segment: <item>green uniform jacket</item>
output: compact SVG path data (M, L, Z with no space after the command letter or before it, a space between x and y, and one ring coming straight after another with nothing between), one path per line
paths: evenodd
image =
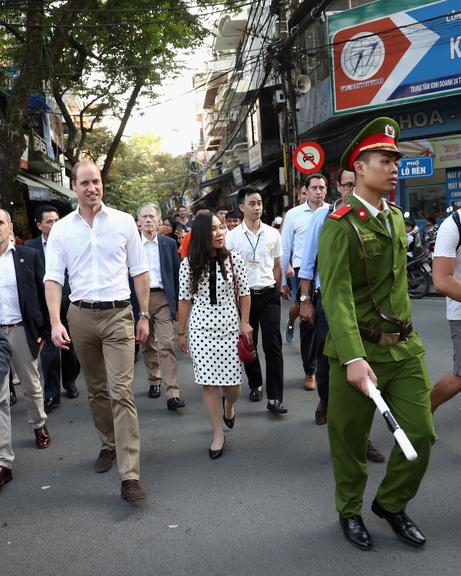
M392 346L383 346L362 340L358 328L359 324L371 328L378 328L385 333L394 333L399 331L397 326L379 318L372 305L366 277L362 251L356 233L346 219L351 219L357 227L364 242L368 260L368 267L373 295L382 312L393 316L406 323L411 320L411 307L407 290L407 242L403 216L399 208L390 205L393 235L372 215L356 197L352 196L348 203L354 208L339 219L330 216L323 227L319 240L318 261L323 305L329 325L329 332L325 347L324 354L337 359L343 364L355 358L365 357L369 362L385 362L398 361L425 352L418 335L414 331L407 340Z

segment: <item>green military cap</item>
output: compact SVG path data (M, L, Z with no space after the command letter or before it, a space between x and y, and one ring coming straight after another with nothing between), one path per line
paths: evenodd
M397 145L400 134L400 129L398 123L393 119L386 117L380 117L375 119L366 125L353 140L346 149L341 158L340 163L342 168L349 171L353 171L353 165L355 161L361 153L367 150L386 150L399 153Z

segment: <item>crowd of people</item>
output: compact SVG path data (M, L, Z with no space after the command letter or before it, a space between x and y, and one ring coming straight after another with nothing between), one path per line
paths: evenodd
M277 418L286 418L282 331L288 344L293 343L295 323L299 317L301 359L306 392L319 391L315 422L328 428L340 525L348 542L365 551L374 545L362 517L363 495L367 479L367 459L382 463L386 458L369 440L375 405L369 397L368 385L377 386L418 453L418 460L409 463L397 443L391 452L384 477L372 502L372 511L387 522L403 541L417 548L425 545L426 537L405 511L407 503L415 496L426 469L435 435L431 412L461 390L461 337L459 304L452 304L448 315L455 345L455 372L441 379L431 391L421 342L412 325L406 273L408 239L402 211L385 199L397 186L399 126L390 118L378 118L366 126L344 151L337 186L340 197L335 203L326 202L330 182L321 172L308 175L300 191L299 204L270 226L262 221L264 201L258 189L246 184L238 190L239 211L197 209L192 219L181 205L176 216L162 218L156 204L141 204L135 219L104 204L100 171L94 163L82 160L72 168L72 186L78 197L78 209L61 219L53 206L42 206L35 217L41 235L26 246L16 246L11 236L13 227L9 213L0 208L0 488L12 480L14 459L8 378L11 362L20 379L37 448L46 449L53 440L47 425L48 413L60 404L61 385L71 399L79 396L76 380L82 370L100 449L94 465L96 473L108 472L116 460L121 480L121 497L130 501L146 498L140 480L140 428L132 390L136 344L140 345L148 379L148 396L155 400L165 395L167 410L181 410L185 405L178 380L175 342L192 360L195 383L200 386L212 433L207 454L215 461L225 453L224 427L233 429L237 416L236 404L246 372L249 401L260 402L265 391L267 412ZM447 219L438 232L442 243L435 248L434 281L453 302L461 301L458 223ZM252 361L241 362L238 345L241 335L256 349ZM287 326L281 330L281 297L291 301ZM257 348L261 339L265 370Z

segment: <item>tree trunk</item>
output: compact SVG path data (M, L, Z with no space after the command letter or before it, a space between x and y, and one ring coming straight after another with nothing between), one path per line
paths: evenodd
M103 185L106 185L108 174L125 129L140 92L145 83L145 75L140 73L129 99L120 124L116 134L112 142L107 154L103 169L101 174Z
M40 90L44 78L43 45L44 0L27 0L26 37L23 65L18 78L14 80L11 94L7 101L6 114L0 114L0 205L7 208L7 196L13 185L19 170L20 159L25 147L25 137L28 114L28 96L36 90Z

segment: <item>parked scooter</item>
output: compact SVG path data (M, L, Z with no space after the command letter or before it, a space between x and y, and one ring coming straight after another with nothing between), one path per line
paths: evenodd
M408 291L410 298L419 299L427 295L429 292L432 281L431 266L431 256L428 251L424 250L420 255L409 260L407 264L408 286Z

